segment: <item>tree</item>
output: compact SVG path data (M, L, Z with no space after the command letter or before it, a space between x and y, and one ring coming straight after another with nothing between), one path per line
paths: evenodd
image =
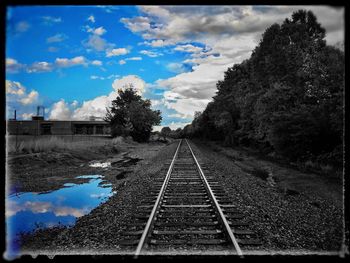
M168 136L169 136L170 132L171 134L171 129L168 127L163 127L161 130L161 135L162 135L164 139Z
M111 124L112 134L113 137L118 136L126 136L130 135L135 141L142 142L149 140L153 125L159 125L162 118L160 110L152 110L150 100L143 100L141 96L137 94L135 89L131 85L124 90L118 90L118 97L112 101L112 106L107 111L105 119L107 121Z
M302 161L310 160L325 161L341 166L342 154L343 124L345 72L344 52L334 47L326 45L325 36L325 30L317 21L317 17L310 11L300 10L295 12L281 24L274 24L266 29L259 44L254 50L250 58L227 69L224 75L224 79L217 82L217 93L201 114L196 114L192 124L184 128L184 135L193 136L223 141L228 144L242 144L260 149L265 152L274 151L287 159Z

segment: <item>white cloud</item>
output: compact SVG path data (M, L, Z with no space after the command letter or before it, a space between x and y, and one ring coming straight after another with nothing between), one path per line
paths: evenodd
M94 80L98 79L103 80L106 78L104 77L93 75L92 76L91 74L90 79Z
M97 35L101 35L100 36L106 33L107 32L102 26L93 30L93 33Z
M76 100L74 100L71 104L72 107L74 108L78 106L78 101Z
M71 119L71 111L69 107L68 103L66 103L64 99L61 99L61 100L53 104L52 109L49 116L49 119L54 120L67 120Z
M14 81L6 80L5 85L7 95L8 94L12 94L20 96L23 96L25 94L26 90L27 89L23 86L22 86L20 82L18 82Z
M15 26L15 29L16 33L23 33L27 31L29 31L27 30L31 27L29 23L25 21L20 21L22 22L18 22Z
M90 63L93 65L98 66L102 66L102 61L98 60L94 60Z
M27 95L28 96L21 99L20 98L20 102L24 105L32 104L38 100L39 93L37 91L33 90Z
M129 75L120 79L116 79L112 85L113 90L107 95L100 96L95 98L91 100L85 101L82 103L81 107L77 107L73 109L63 100L56 103L52 110L50 118L59 119L66 119L87 120L90 116L103 117L106 115L106 107L110 107L112 100L116 99L118 95L118 89L124 89L132 85L135 90L141 95L144 93L146 87L146 83L139 77L135 75Z
M124 90L126 86L127 87L129 87L131 84L135 90L136 90L138 94L142 95L144 93L146 86L146 84L144 80L143 80L139 77L135 75L129 75L120 79L116 79L113 83L112 86L116 92L117 91L120 89Z
M58 52L59 50L59 48L51 46L48 48L49 53L50 52Z
M62 21L61 17L44 16L43 16L42 18L44 22L44 24L49 25L60 23L62 22Z
M22 119L26 120L30 120L31 118L34 114L32 113L24 113L21 115Z
M126 60L137 61L142 60L142 57L130 57L128 58L124 59Z
M16 60L11 58L6 58L6 71L10 73L16 73L20 71L21 69L25 68L25 65L20 63Z
M126 64L127 62L125 61L138 61L142 60L142 57L131 57L127 58L124 59L120 60L119 59L119 64L122 65Z
M114 47L115 45L109 42L102 38L98 35L94 34L90 34L87 40L82 41L82 43L88 50L86 51L90 51L90 49L97 51L105 51L106 49L110 49Z
M58 67L70 67L78 65L87 65L87 63L85 57L81 56L78 56L71 59L65 58L56 58L55 63Z
M198 47L190 44L185 44L187 45L179 45L174 48L174 50L179 51L193 53L197 53L202 51L203 49L202 47Z
M172 72L177 73L181 73L186 71L186 69L184 68L182 63L170 63L165 67L168 67L166 68Z
M39 94L36 90L31 90L31 92L27 94L26 88L19 82L14 81L6 80L5 84L7 99L7 104L10 103L19 103L22 105L28 105L33 104L38 102Z
M149 56L150 57L155 57L162 56L163 54L159 52L152 51L146 50L142 50L138 53Z
M53 69L53 65L51 63L45 62L36 62L31 65L31 66L27 68L27 72L30 73L48 72L51 72Z
M106 53L106 57L118 56L127 54L128 53L130 52L125 48L116 48L118 49L107 50Z
M61 42L68 38L65 34L57 34L53 36L47 38L46 41L48 43L52 43Z
M93 23L95 23L95 17L92 15L90 15L87 20Z
M150 19L148 17L144 17L140 16L141 17L129 18L122 18L120 21L126 25L132 32L137 32L149 30L151 29L150 23Z

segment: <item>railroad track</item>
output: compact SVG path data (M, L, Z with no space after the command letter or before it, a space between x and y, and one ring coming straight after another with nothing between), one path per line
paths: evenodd
M256 237L255 233L249 230L249 224L245 221L243 216L226 196L224 190L210 173L209 168L204 165L200 165L187 140L180 140L173 158L165 175L165 169L155 180L148 194L141 202L134 217L129 224L127 230L122 233L125 237L121 245L134 247L134 256L162 251L185 252L199 251L226 252L230 254L243 255L241 246L254 246L262 244Z

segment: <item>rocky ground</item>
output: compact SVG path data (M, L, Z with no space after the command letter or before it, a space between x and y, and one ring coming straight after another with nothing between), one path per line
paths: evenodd
M220 146L214 143L196 141L193 147L202 162L210 166L212 172L222 184L226 186L226 190L232 201L238 205L253 228L263 240L265 249L272 251L312 252L339 251L342 244L343 226L342 178L330 174L328 178L320 175L306 174L294 169L273 162L260 159L241 151L230 148Z
M339 251L342 243L342 193L341 178L329 180L312 174L308 174L251 156L241 151L223 147L213 143L197 141L191 143L200 162L207 164L220 182L225 186L228 195L237 205L250 223L252 228L264 242L264 246L257 253L274 253L275 251L293 253ZM175 142L167 145L161 144L136 144L117 154L107 154L107 159L113 164L110 169L96 168L96 174L103 174L118 192L109 200L79 219L74 227L61 229L41 230L24 238L22 253L27 254L53 254L88 253L92 254L107 253L125 253L119 243L122 238L121 232L126 228L128 222L133 215L138 204L146 194L154 178L171 159L177 145ZM79 168L83 169L85 161L75 163ZM128 165L134 159L139 160L133 165ZM293 185L293 176L298 183ZM41 167L51 167L47 163ZM35 189L28 187L23 189ZM15 179L21 181L19 177Z

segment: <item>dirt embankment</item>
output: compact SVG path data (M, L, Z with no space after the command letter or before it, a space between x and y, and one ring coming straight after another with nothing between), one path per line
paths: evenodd
M87 180L75 178L78 176L95 174L104 175L107 180L113 180L115 188L130 170L128 167L154 154L166 144L157 142L147 143L121 142L113 145L112 141L104 146L80 148L67 150L57 149L52 151L35 153L21 154L12 154L8 155L7 160L6 175L7 173L6 182L9 193L22 192L45 192L60 189L66 183L79 183ZM111 162L109 169L104 169L100 167L92 167L89 165L95 162ZM114 174L120 175L115 179Z

